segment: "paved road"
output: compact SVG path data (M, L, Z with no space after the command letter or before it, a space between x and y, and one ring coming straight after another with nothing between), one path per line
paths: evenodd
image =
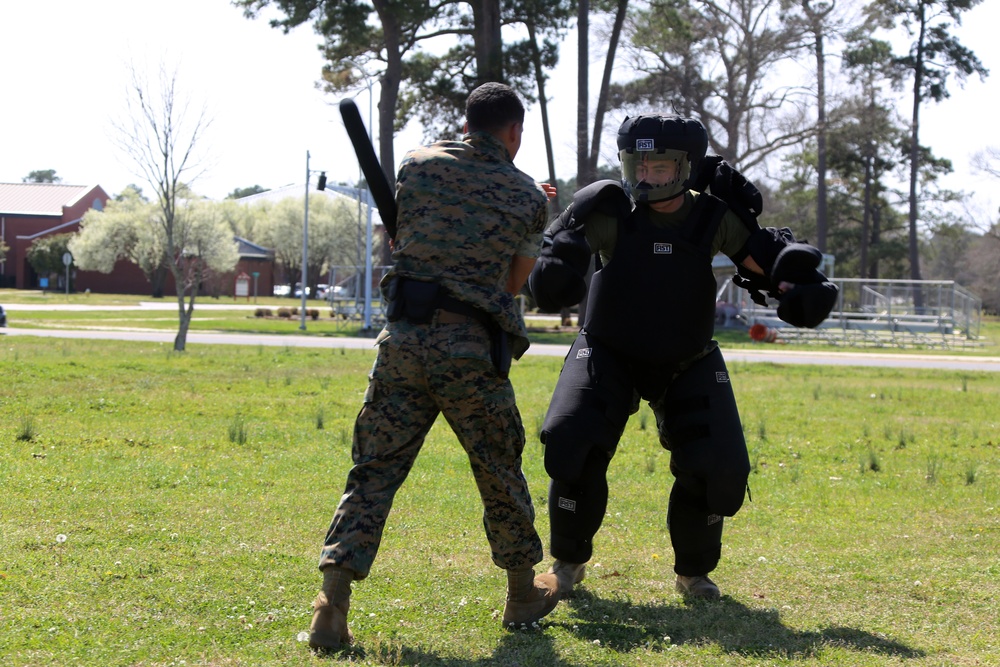
M776 346L772 348L723 350L727 361L762 362L785 364L801 364L953 370L1000 372L1000 357L983 357L869 352L788 350ZM228 334L189 332L187 339L189 344L231 344L253 346L280 346L298 347L371 349L373 338L324 337L300 335ZM125 340L173 343L175 332L100 330L58 330L22 329L12 328L0 328L0 334L13 338L24 336L84 339ZM568 352L568 345L534 344L528 350L528 355L563 356Z

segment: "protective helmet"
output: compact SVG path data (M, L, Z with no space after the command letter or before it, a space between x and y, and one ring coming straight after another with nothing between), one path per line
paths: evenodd
M667 200L677 197L688 189L692 173L697 173L698 162L704 158L708 145L707 131L703 125L696 120L675 116L643 115L626 119L619 129L617 142L621 164L623 184L635 200L652 202Z

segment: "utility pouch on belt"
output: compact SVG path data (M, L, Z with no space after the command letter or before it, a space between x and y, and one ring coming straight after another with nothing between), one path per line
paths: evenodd
M490 349L491 359L499 375L504 379L508 378L510 368L512 361L512 354L510 345L509 334L501 328L495 325L489 327L490 335Z
M512 360L509 334L497 325L487 313L467 303L450 296L438 283L414 280L397 277L388 284L386 295L390 300L386 313L387 321L394 321L403 319L416 324L426 324L432 321L435 310L440 309L469 316L486 326L490 336L490 350L491 360L500 376L507 379Z
M440 288L439 283L412 280L397 278L390 289L393 297L386 314L389 321L394 321L404 318L411 322L419 324L425 324L430 322L437 307Z

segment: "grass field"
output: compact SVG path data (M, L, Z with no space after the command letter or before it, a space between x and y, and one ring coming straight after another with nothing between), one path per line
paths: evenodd
M564 601L537 631L508 633L500 629L504 576L490 561L481 523L481 508L464 455L444 423L437 423L397 500L371 578L355 586L350 620L357 646L334 656L314 656L301 640L320 579L315 561L350 462L350 434L374 352L200 345L178 355L166 344L0 338L0 663L15 665L439 665L447 667L633 665L710 666L1000 665L1000 458L1000 374L736 363L730 366L751 453L753 500L727 525L721 565L714 576L725 594L721 602L686 604L674 591L664 513L671 477L647 407L631 419L610 471L611 500L587 578L574 598ZM538 529L547 545L546 479L537 433L561 364L558 358L528 358L515 364L512 377L528 436L524 467L535 498Z

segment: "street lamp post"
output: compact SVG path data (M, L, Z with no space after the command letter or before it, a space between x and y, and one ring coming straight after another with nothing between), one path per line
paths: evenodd
M306 157L305 194L302 251L301 284L301 313L299 330L306 331L306 326L307 278L308 252L308 225L310 177L312 172L309 167L310 159L310 154L307 149ZM321 191L325 190L326 182L325 172L321 171L317 185L317 189Z

